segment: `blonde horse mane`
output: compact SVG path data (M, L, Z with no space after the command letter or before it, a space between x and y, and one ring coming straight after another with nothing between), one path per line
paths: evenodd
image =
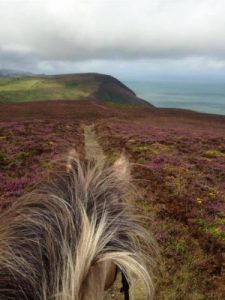
M59 171L43 186L37 190L19 199L9 208L2 212L0 219L0 299L71 300L83 300L85 296L84 286L89 274L91 267L98 263L111 261L121 269L132 286L137 278L142 282L146 290L147 297L152 298L154 288L151 271L152 256L146 254L145 249L152 250L155 246L149 234L138 221L127 200L130 189L129 170L129 164L123 156L111 166L99 162L82 160L75 151L65 165L65 172Z

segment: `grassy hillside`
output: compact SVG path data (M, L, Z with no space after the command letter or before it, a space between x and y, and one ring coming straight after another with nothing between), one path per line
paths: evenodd
M143 103L142 99L137 99L136 95L118 80L110 76L98 74L74 74L70 75L42 76L0 77L0 103L31 102L35 101L58 100L85 100L89 99L106 102L111 102L123 104L136 103Z
M46 100L59 100L63 99L68 100L79 100L84 99L88 97L96 91L98 87L100 82L97 80L88 81L77 78L74 79L71 75L71 77L29 77L7 78L0 79L0 101L5 103L8 102L24 102Z

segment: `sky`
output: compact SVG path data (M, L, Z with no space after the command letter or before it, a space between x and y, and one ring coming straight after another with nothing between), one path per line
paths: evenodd
M0 68L15 69L48 74L91 72L96 72L110 74L124 80L204 80L225 80L225 0L62 0L0 0Z

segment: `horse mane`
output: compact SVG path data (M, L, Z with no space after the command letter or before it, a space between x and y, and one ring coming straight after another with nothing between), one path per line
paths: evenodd
M81 300L84 292L83 287L91 267L100 262L113 261L123 272L132 286L137 277L143 282L147 294L150 298L153 293L153 286L151 270L151 257L145 253L146 245L153 249L154 244L149 234L138 221L128 201L128 196L130 188L129 167L124 157L111 166L98 161L82 160L77 153L73 151L64 167L64 172L61 167L57 173L40 188L20 198L10 207L2 212L0 218L0 299L71 300Z

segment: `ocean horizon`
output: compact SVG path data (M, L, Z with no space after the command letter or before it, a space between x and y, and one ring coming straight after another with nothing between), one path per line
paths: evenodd
M155 82L151 81L128 81L124 83L135 92L137 96L151 103L157 107L174 108L178 108L189 109L195 111L208 113L213 114L225 115L225 84L221 82L199 82L159 81Z

